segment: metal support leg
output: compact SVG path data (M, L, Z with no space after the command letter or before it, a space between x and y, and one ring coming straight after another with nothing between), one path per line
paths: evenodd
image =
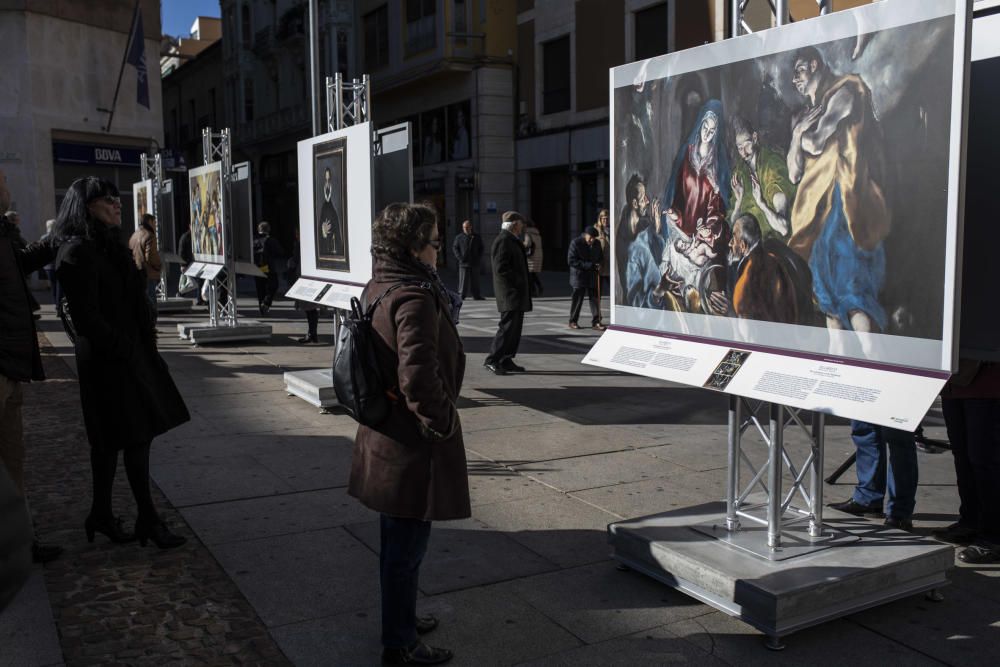
M218 326L218 295L217 290L218 284L216 279L211 279L209 287L209 302L210 322L210 326Z
M726 499L727 506L726 529L731 532L738 530L740 525L737 513L739 504L738 499L740 493L739 484L740 453L741 443L741 398L734 395L729 395L728 424L728 452L727 461L728 469L727 476Z
M810 537L820 537L823 533L823 517L824 483L823 474L825 441L824 436L825 428L825 414L818 412L812 412L812 440L813 458L810 474L810 487L812 504L809 531Z
M784 406L772 402L769 406L769 451L768 476L769 484L767 521L768 525L767 543L770 549L779 549L781 544L783 448Z

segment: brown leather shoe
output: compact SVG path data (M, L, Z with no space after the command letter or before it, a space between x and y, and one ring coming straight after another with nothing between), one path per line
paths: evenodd
M573 329L580 329L580 326L575 322L571 322L568 324L568 328Z

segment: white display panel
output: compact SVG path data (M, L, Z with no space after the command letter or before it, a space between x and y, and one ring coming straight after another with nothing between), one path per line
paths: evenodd
M350 298L360 298L363 288L362 286L352 285L300 278L285 295L296 300L310 302L333 308L344 310L350 310Z
M301 273L303 277L362 287L372 276L371 240L372 208L371 123L363 123L348 128L298 142L298 153Z
M151 179L146 179L133 184L132 188L133 192L133 216L134 226L127 231L133 232L137 230L141 224L143 214L154 214L153 197L153 183Z
M730 346L755 345L774 353L805 353L918 371L950 372L955 365L958 281L969 12L968 0L889 0L615 68L611 71L611 186L616 218L612 244L613 323L621 327L686 336ZM739 219L751 214L756 225Z
M214 162L209 164L188 170L188 175L190 202L190 223L192 250L195 260L217 264L225 264L225 199L222 190L222 162Z
M873 423L909 431L915 430L947 379L930 373L918 375L843 363L839 360L796 357L667 337L612 329L605 332L584 359L583 363L613 370L711 389L726 393Z

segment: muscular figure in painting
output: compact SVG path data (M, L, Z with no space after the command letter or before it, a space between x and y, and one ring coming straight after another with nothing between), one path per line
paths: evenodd
M867 84L857 74L834 75L816 48L807 47L796 52L792 83L807 100L807 106L793 118L792 142L787 156L788 178L799 187L791 210L789 247L810 263L815 299L830 328L870 332L885 331L887 317L878 297L886 277L884 242L890 228L890 214L885 194L883 141Z

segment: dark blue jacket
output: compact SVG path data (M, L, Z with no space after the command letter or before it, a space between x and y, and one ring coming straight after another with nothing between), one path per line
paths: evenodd
M603 257L603 252L599 242L595 238L592 244L588 244L582 235L572 240L568 253L568 263L570 267L570 285L574 288L596 287L597 274Z

